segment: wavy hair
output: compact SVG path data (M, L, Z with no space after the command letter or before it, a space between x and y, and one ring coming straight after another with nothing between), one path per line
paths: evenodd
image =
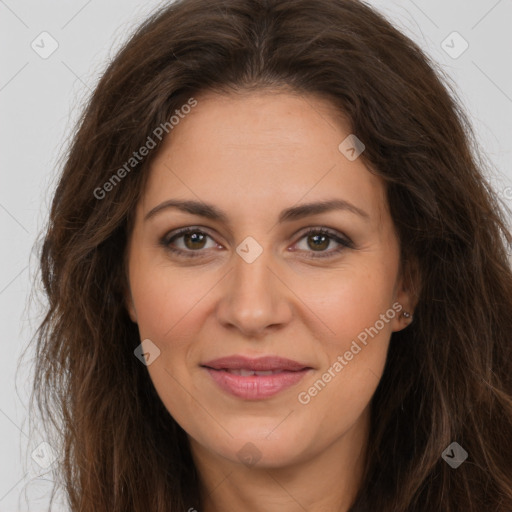
M345 0L178 0L157 10L137 28L106 69L86 105L72 136L53 197L38 262L48 309L34 336L36 360L32 395L60 458L56 473L72 512L167 512L201 508L200 481L191 456L186 434L164 407L134 349L140 344L139 331L126 312L126 248L136 205L144 189L149 167L161 144L125 171L120 181L111 178L175 112L201 91L231 93L284 88L302 95L316 94L331 101L333 110L348 118L352 130L367 146L361 157L370 171L384 178L391 215L400 241L402 270L417 287L415 321L406 329L392 334L385 370L371 403L371 429L364 478L350 512L374 511L385 512L511 512L512 506L512 272L508 254L512 241L507 221L508 210L483 175L489 169L454 87L439 67L381 14L362 1ZM470 454L456 471L443 460L442 453L455 440ZM107 194L97 192L109 181Z

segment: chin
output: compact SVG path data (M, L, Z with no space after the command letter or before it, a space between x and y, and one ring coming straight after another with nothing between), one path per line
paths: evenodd
M278 433L280 421L273 421L271 426L266 422L257 426L249 419L245 429L243 423L238 422L236 430L225 427L233 437L226 435L217 443L213 440L208 440L206 446L211 451L237 464L242 463L248 467L269 468L283 467L300 462L308 450L304 444L306 436L290 429L281 429Z

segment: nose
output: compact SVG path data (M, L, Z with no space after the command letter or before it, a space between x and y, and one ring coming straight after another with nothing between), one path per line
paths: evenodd
M224 327L237 330L246 337L257 338L259 339L268 333L283 327L289 323L293 315L293 311L291 298L293 294L286 284L285 280L271 261L271 250L266 250L254 261L249 263L236 253L234 257L234 267L223 281L222 297L218 304L217 311L217 318Z

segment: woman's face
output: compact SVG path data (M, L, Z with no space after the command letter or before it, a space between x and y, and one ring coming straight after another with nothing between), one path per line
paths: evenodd
M153 354L147 367L154 386L168 411L188 434L194 450L239 463L271 467L300 463L333 448L364 440L371 398L382 375L391 333L407 326L398 310L411 311L409 297L399 277L399 247L381 179L371 174L350 147L349 127L333 117L330 102L314 97L260 92L237 96L205 95L196 98L199 103L173 128L151 166L147 187L137 208L134 228L129 243L129 309L132 320L137 323L146 351ZM304 207L338 200L337 208ZM170 200L187 205L152 210ZM190 228L190 234L176 234L181 228Z

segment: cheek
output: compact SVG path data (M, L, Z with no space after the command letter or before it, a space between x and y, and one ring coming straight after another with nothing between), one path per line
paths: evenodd
M311 410L327 421L330 414L336 414L346 426L356 420L370 400L380 380L385 364L392 328L392 323L397 313L392 307L393 302L394 270L378 264L343 269L316 284L317 288L304 284L302 290L303 296L307 296L305 302L319 318L318 327L315 333L317 345L323 351L322 366L316 375L301 387L298 402Z
M312 312L316 315L319 327L317 332L332 350L348 350L351 340L356 338L359 334L372 326L380 319L380 315L389 311L392 305L394 292L394 268L388 268L376 261L366 264L346 265L315 279L307 279L299 280L295 286L296 292ZM388 336L391 332L391 322L384 322L380 321L377 328Z
M198 286L197 278L187 278L186 273L160 265L135 266L130 273L130 283L134 302L137 313L137 321L141 340L149 338L160 350L160 354L146 369L161 400L169 412L180 425L186 425L188 432L198 436L202 433L196 430L196 424L189 420L191 410L199 414L196 396L200 396L194 388L194 378L192 373L196 370L186 362L193 359L194 339L197 339L200 326L198 315L205 314L200 307L204 304L201 300L209 288L205 288L202 283Z
M170 339L177 339L176 333L180 333L179 339L184 334L190 332L190 328L198 322L190 322L197 314L197 307L210 287L204 279L199 282L190 270L185 271L175 268L170 268L163 265L149 264L132 269L130 277L130 285L137 315L137 321L141 337L153 338L165 344Z
M141 340L148 338L160 349L160 356L147 368L158 391L165 393L165 389L172 389L173 393L180 390L180 384L189 386L190 372L195 371L199 354L197 341L200 337L202 326L211 313L204 308L209 306L206 296L218 280L218 276L204 276L198 281L197 273L190 269L181 269L151 262L144 264L140 264L132 269L130 275L130 285L137 315L137 322ZM187 396L181 397L175 403L182 404L187 403ZM176 400L169 398L172 403Z

